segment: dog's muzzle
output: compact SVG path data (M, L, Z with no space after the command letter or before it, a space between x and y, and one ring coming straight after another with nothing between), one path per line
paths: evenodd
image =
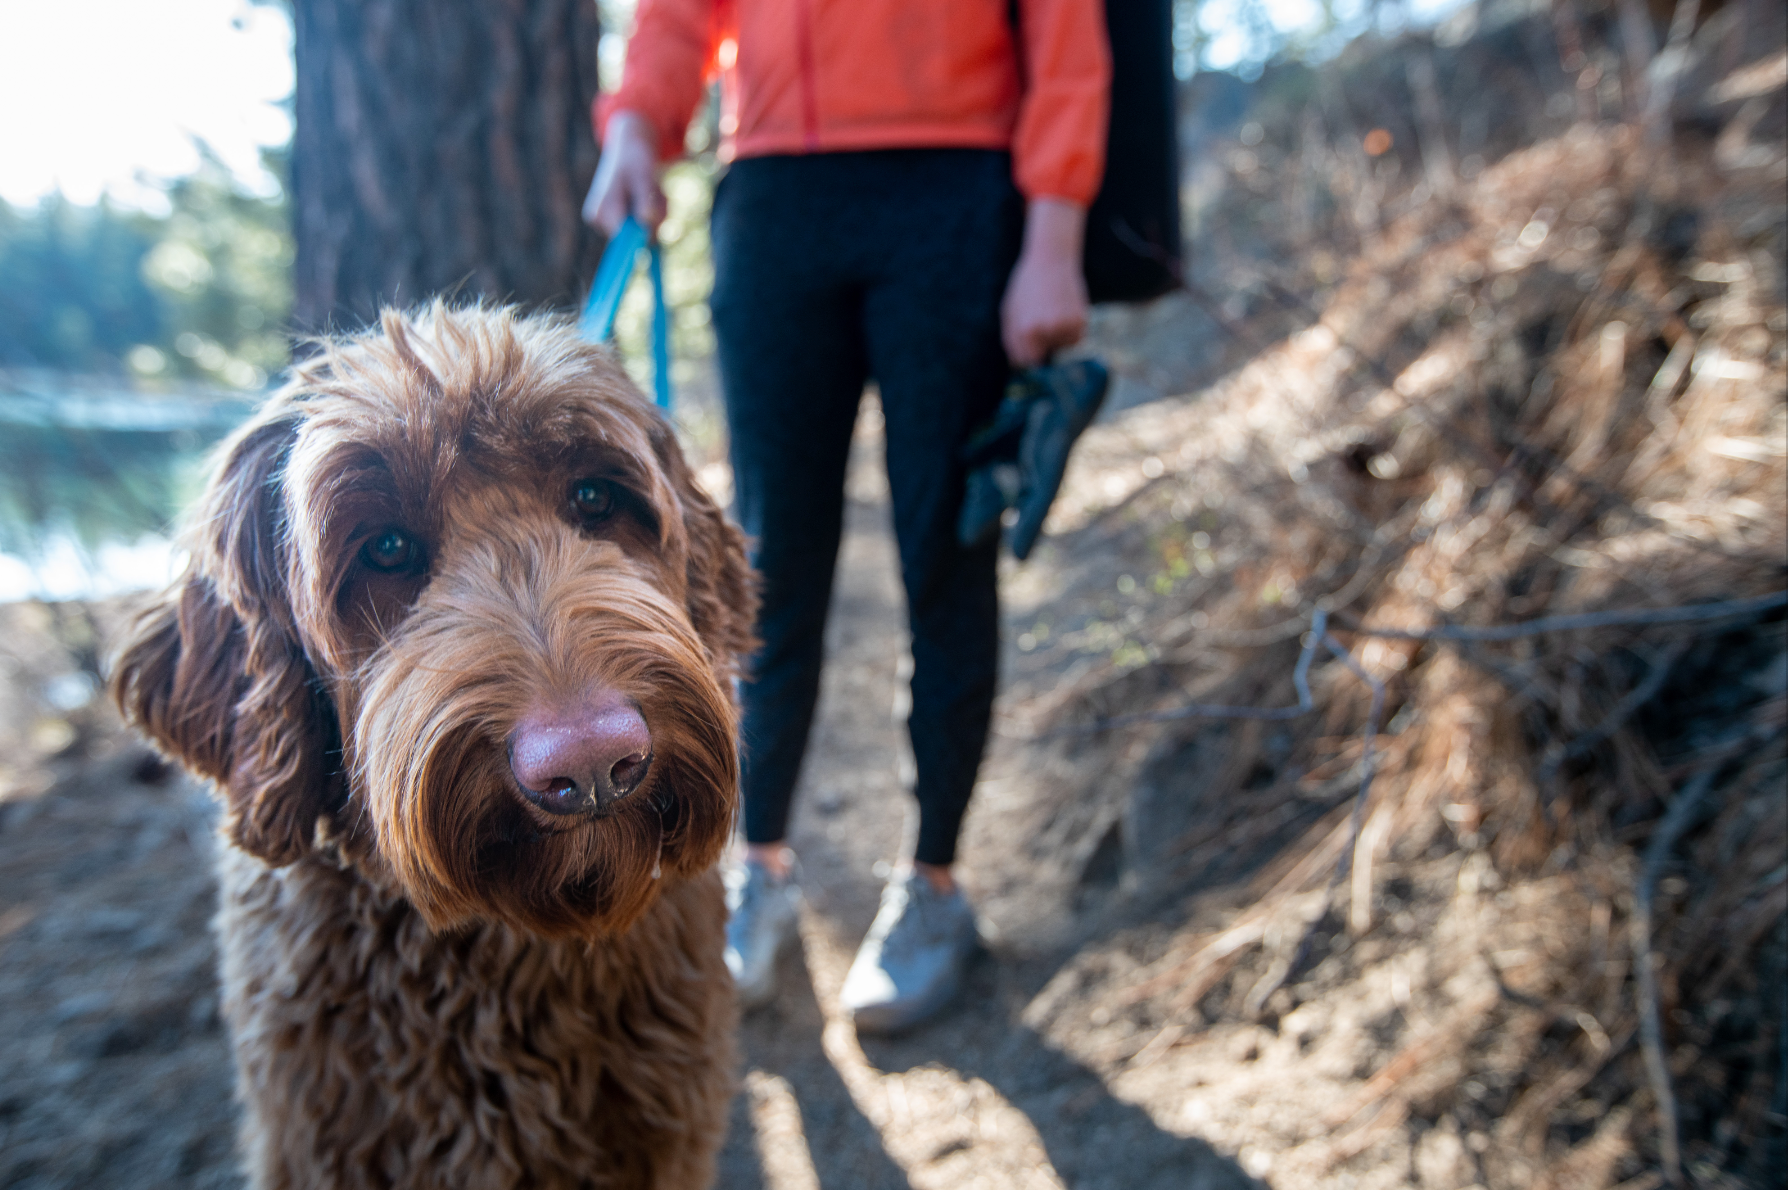
M600 817L641 786L653 761L651 733L638 707L612 690L596 687L569 705L537 707L522 719L509 736L508 749L511 771L524 796L540 809L554 815Z

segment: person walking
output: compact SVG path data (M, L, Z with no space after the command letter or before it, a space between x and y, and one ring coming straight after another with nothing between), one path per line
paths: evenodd
M911 733L920 824L911 863L897 869L840 994L859 1031L897 1031L927 1018L953 999L977 941L972 910L955 881L956 842L989 731L998 657L996 541L965 549L955 534L964 487L963 443L997 408L1010 368L1035 365L1084 334L1088 303L1080 266L1086 213L1102 176L1111 72L1101 0L640 0L620 88L596 102L602 157L583 210L586 220L612 233L629 214L654 230L665 214L660 167L680 154L687 126L714 72L721 82L724 175L714 196L712 316L731 443L736 515L751 540L762 587L758 650L742 687L744 860L729 875L728 961L748 1008L774 998L776 955L795 933L797 867L784 838L819 689L825 621L842 527L844 471L864 383L877 382L885 420L887 466L913 652Z

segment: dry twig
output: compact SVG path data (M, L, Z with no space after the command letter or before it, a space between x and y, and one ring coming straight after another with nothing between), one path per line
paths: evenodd
M1639 1004L1639 1029L1645 1065L1658 1108L1660 1153L1666 1182L1673 1187L1682 1185L1677 1112L1662 1040L1656 977L1651 937L1652 909L1656 885L1678 839L1694 824L1700 814L1702 800L1712 783L1717 766L1710 765L1700 770L1674 799L1647 846L1630 926Z
M1502 642L1558 632L1604 627L1697 623L1741 618L1788 605L1788 590L1752 598L1656 609L1622 609L1548 617L1517 624L1480 627L1445 626L1423 630L1365 626L1344 629L1357 636L1396 640L1463 642ZM1190 704L1175 708L1106 718L1086 724L1056 729L1031 737L1036 743L1060 737L1095 734L1137 725L1195 718L1213 718L1279 721L1297 719L1315 709L1308 685L1308 671L1317 646L1324 645L1370 686L1375 684L1346 649L1327 632L1328 609L1316 605L1310 613L1310 627L1293 674L1299 702L1289 707L1266 708L1220 704ZM1610 732L1656 691L1649 689L1637 703L1617 710L1603 726ZM1599 741L1600 727L1591 731L1588 747ZM1654 671L1646 685L1664 678ZM1375 689L1375 698L1382 702L1382 689ZM1667 676L1668 664L1660 667Z
M1674 624L1740 618L1788 605L1788 591L1780 591L1753 598L1655 609L1623 609L1548 617L1517 624L1480 627L1445 626L1421 631L1364 625L1350 630L1357 635L1399 640L1424 640L1486 642L1514 640L1548 633L1600 627Z

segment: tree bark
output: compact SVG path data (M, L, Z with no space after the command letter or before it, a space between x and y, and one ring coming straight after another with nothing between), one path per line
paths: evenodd
M596 165L589 106L597 88L598 19L594 0L293 0L296 78L291 184L296 258L294 324L304 332L359 326L387 304L411 304L441 294L556 306L572 306L595 269L601 239L580 220L581 201Z

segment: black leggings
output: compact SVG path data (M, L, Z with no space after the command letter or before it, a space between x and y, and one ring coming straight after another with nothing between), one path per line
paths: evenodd
M743 687L745 837L756 844L782 840L819 690L825 620L842 526L843 482L852 428L866 379L876 379L885 416L887 464L913 647L911 733L920 816L916 860L950 864L988 732L999 655L994 545L964 551L954 537L964 478L957 452L970 431L992 414L1008 372L999 336L999 302L1020 245L1024 203L1012 185L1008 154L988 150L924 149L752 158L734 163L716 193L713 221L715 280L711 302L730 432L737 512L763 581L759 650Z

